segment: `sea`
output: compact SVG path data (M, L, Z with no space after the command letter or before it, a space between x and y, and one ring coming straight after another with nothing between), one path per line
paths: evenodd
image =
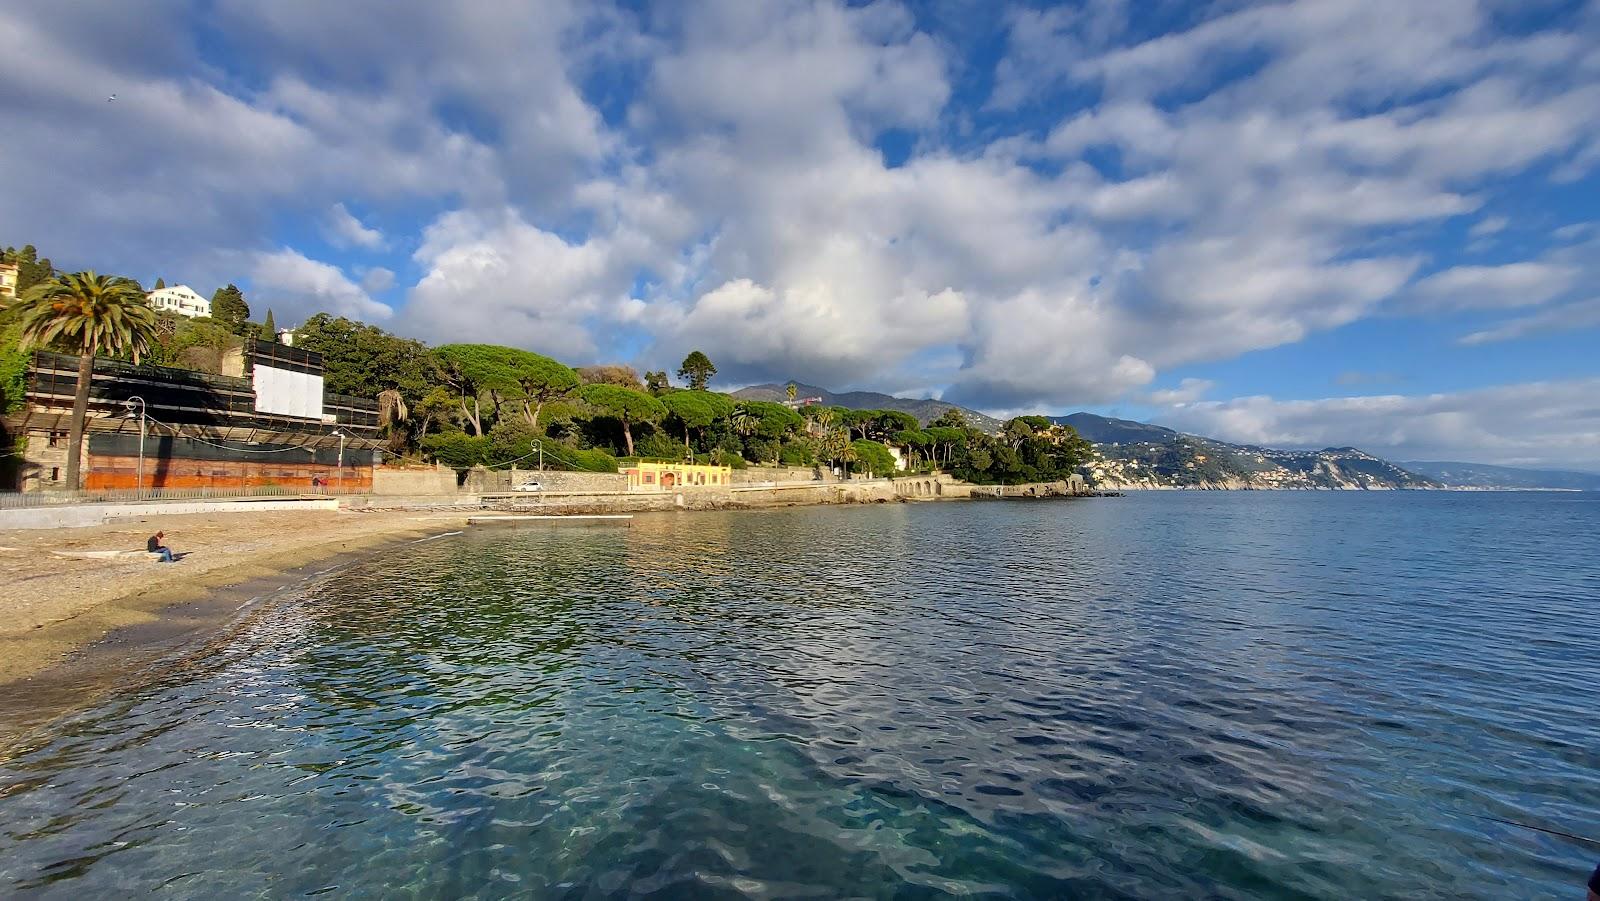
M1581 898L1600 840L1600 494L1396 492L1149 492L1118 498L931 503L640 516L627 528L485 528L380 552L271 597L227 640L190 648L129 675L126 688L40 728L0 757L0 897L11 898L821 898Z

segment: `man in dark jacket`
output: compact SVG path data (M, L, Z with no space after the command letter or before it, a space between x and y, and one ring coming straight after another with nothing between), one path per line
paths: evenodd
M159 562L174 562L174 557L171 550L162 543L164 536L164 532L159 531L155 534L147 539L147 551L151 553L159 553L161 557Z

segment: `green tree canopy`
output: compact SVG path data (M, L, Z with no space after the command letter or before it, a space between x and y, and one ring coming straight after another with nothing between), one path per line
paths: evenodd
M668 374L664 371L647 371L645 375L645 386L650 393L658 396L672 389Z
M859 439L849 444L854 456L853 470L879 476L892 474L895 468L895 460L889 449L881 442Z
M399 390L409 404L419 399L436 383L430 353L421 342L393 335L378 327L319 312L295 330L295 346L321 355L324 361L326 390L375 400L383 390Z
M640 391L616 385L596 383L584 386L579 392L582 399L596 410L600 415L615 419L620 423L625 444L625 454L630 457L634 455L633 424L659 421L667 415L667 408L660 400Z
M570 395L580 384L580 379L574 370L551 358L525 350L504 348L506 363L510 370L515 387L512 396L520 403L525 419L532 428L538 429L540 417L545 405Z
M803 428L805 421L800 414L780 402L758 401L740 401L735 406L735 415L742 411L751 418L751 434L768 439L780 439Z
M230 329L238 333L249 319L250 311L242 291L235 285L231 283L213 293L211 301L211 315Z
M671 419L676 422L684 434L685 446L688 447L691 433L703 431L714 422L731 415L734 405L732 400L725 395L705 391L691 390L679 390L662 395L659 399L666 408Z
M701 351L696 350L688 354L680 366L677 375L687 381L690 389L698 391L706 389L711 378L715 376L717 369L708 357Z
M276 323L271 309L269 308L261 328L261 340L274 343L278 340Z
M509 392L517 389L515 374L504 353L508 348L483 344L448 344L434 348L433 355L439 364L438 370L440 377L456 391L463 419L471 426L473 435L486 435L482 407L483 400L493 392Z

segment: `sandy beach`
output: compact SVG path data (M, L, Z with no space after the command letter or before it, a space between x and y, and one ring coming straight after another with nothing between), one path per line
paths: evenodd
M88 528L44 530L0 530L0 659L0 686L15 686L112 633L160 619L162 609L195 602L220 589L279 576L298 567L395 541L447 531L465 523L463 513L364 512L301 512L200 514L130 518ZM159 564L142 551L147 537L159 529L166 532L166 543L185 558L173 564Z

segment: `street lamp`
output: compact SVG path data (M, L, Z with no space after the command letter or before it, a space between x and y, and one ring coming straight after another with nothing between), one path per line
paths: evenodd
M333 434L340 438L340 443L337 463L338 471L338 485L341 492L343 485L343 457L347 435L340 430L336 430Z
M123 401L128 416L135 413L134 402L137 402L140 427L140 433L138 459L136 497L142 497L144 476L144 457L147 429L146 405L144 399L139 396L132 396Z

